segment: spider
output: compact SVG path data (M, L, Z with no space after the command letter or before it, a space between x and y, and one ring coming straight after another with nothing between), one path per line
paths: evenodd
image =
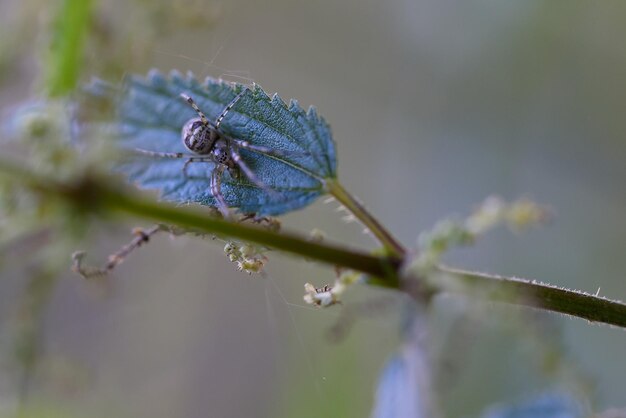
M183 173L187 178L187 167L194 162L211 162L215 163L210 179L210 191L216 200L218 209L225 218L230 218L229 208L221 191L222 178L225 170L235 179L240 179L240 172L244 173L248 180L258 187L269 193L277 193L261 181L241 157L238 149L244 149L259 153L281 157L285 157L286 153L265 147L251 144L247 141L228 136L220 129L220 125L227 114L249 89L245 88L223 110L214 123L209 120L189 95L181 93L181 97L194 109L198 116L187 121L184 125L181 132L181 138L184 145L193 154L157 152L144 150L137 151L152 156L167 158L187 159L183 167Z

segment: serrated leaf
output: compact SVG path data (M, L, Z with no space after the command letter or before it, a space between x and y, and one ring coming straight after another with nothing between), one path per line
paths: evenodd
M243 175L234 180L226 171L223 176L222 191L228 205L245 213L257 213L261 215L278 215L307 205L325 192L325 179L336 177L335 149L328 124L311 107L307 113L293 100L288 106L276 95L269 97L258 85L247 90L224 119L220 128L226 135L280 152L285 156L276 156L240 149L241 156L264 185L275 192L270 193L252 183ZM181 142L181 128L188 120L198 115L180 96L182 92L189 95L210 120L214 121L232 100L244 87L209 78L202 84L192 76L173 72L167 77L154 70L145 77L131 77L127 79L119 101L118 135L121 146L129 150L140 149L158 152L191 154ZM163 199L182 203L193 202L216 207L216 201L210 190L210 176L215 165L211 162L190 163L187 178L182 171L186 159L172 159L138 156L122 166L122 171L141 188L160 190Z
M524 402L508 405L499 405L489 408L482 416L482 418L583 418L589 415L584 412L580 402L568 395L560 393L546 393L542 395Z

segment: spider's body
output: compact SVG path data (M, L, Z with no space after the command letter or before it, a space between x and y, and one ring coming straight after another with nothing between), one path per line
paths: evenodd
M226 106L214 123L210 122L191 97L185 94L180 94L197 113L199 117L191 119L182 127L181 138L185 147L195 154L207 157L188 157L183 169L186 176L186 168L191 162L206 161L212 161L217 164L211 175L210 189L218 204L218 208L225 217L229 217L230 213L225 199L221 192L221 183L224 170L228 170L232 178L239 178L239 170L243 171L251 182L262 189L268 189L241 158L238 149L243 148L268 154L282 154L265 147L254 146L245 141L231 138L220 130L220 126L225 116L248 90L243 90Z
M189 164L196 162L212 162L216 164L211 173L210 190L216 201L218 208L225 218L230 216L228 205L221 191L222 175L226 169L233 179L240 178L240 171L244 173L248 180L258 187L265 190L269 193L277 193L265 186L241 157L238 149L246 149L254 152L283 157L285 153L265 147L251 144L247 141L230 137L220 130L221 122L229 111L248 90L244 90L235 97L224 109L214 122L210 122L191 97L185 94L180 95L195 110L198 116L186 122L181 131L181 138L185 147L193 154L189 155L181 153L167 153L139 150L143 153L154 156L168 158L186 159L182 172L187 176L187 168Z
M192 118L184 126L182 130L182 136L183 142L186 148L195 153L202 155L209 154L214 144L220 136L219 132L211 126L206 124L199 118Z
M232 176L236 167L229 153L228 144L229 138L210 123L206 124L199 118L195 118L188 121L184 126L181 133L183 143L188 150L196 154L206 156L215 162L227 166Z

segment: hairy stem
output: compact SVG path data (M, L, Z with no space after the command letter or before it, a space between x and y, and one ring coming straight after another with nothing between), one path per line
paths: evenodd
M377 283L392 287L398 287L396 272L399 268L401 260L395 257L381 257L323 242L317 243L295 234L284 232L277 233L258 227L227 221L213 216L198 208L180 207L158 202L140 195L135 191L131 193L118 183L110 184L112 180L87 175L79 181L70 184L55 181L25 168L25 164L17 164L0 158L0 175L22 183L34 191L55 198L59 198L77 207L80 211L93 213L104 217L112 213L134 216L159 223L173 225L200 232L235 238L262 245L333 265L341 266L366 273L378 278L387 279Z
M11 178L42 194L61 199L81 210L104 217L113 213L133 216L152 221L179 226L197 231L232 237L256 243L310 259L355 270L382 279L371 283L410 292L410 282L422 283L424 279L409 271L403 271L403 261L400 257L375 256L327 243L315 243L295 234L271 232L257 227L229 222L213 217L195 208L183 208L156 202L150 199L126 191L118 184L111 185L112 180L86 176L80 181L72 184L58 182L37 174L22 165L0 160L0 174ZM594 295L538 283L534 281L471 272L438 266L428 282L428 289L435 293L448 292L461 294L467 297L533 307L566 314L596 322L626 328L626 304Z
M398 287L400 282L401 264L399 259L378 257L323 243L314 243L295 235L283 233L279 234L256 228L214 219L197 211L185 210L111 191L105 200L110 209L152 220L237 238L254 242L319 261L349 268L377 277L384 278L383 284L387 286ZM592 321L626 328L626 304L577 291L560 288L538 283L530 280L517 279L453 269L441 266L437 270L452 280L452 286L448 283L432 290L436 292L459 292L471 297L532 307L563 313ZM418 277L403 277L402 280L422 280Z
M446 290L454 293L458 292L476 298L527 306L561 313L585 319L594 322L603 323L626 328L626 304L619 301L612 300L583 292L558 287L536 281L467 271L439 265L437 272L452 280L452 285L446 286Z
M203 232L226 236L260 244L276 249L324 262L366 272L380 278L386 278L395 283L395 274L400 263L400 259L377 257L364 253L325 243L312 242L298 235L284 232L278 233L252 226L235 223L212 217L198 210L178 208L144 199L137 198L111 190L107 190L104 204L113 211L132 215L158 222L175 225Z
M338 201L358 219L379 241L387 250L391 254L400 257L406 255L406 250L376 218L353 196L335 179L327 179L326 185L329 194L333 196Z

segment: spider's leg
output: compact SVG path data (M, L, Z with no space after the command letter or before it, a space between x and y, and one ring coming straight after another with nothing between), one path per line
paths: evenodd
M267 190L270 188L261 181L247 164L243 160L240 155L235 149L231 147L229 151L230 151L230 156L235 164L240 170L244 172L245 176L254 184L260 188Z
M240 148L246 149L254 152L268 155L280 157L297 156L308 156L312 154L308 151L298 152L279 150L274 149L267 147L258 145L254 145L244 140L234 139L230 139Z
M278 195L280 194L275 191L261 181L256 175L250 167L244 162L239 153L234 147L230 147L230 155L233 161L240 170L244 172L244 173L249 180L258 187L271 194Z
M198 162L211 162L215 161L212 158L208 157L189 157L185 162L182 170L185 178L189 178L188 169L188 168L191 163Z
M182 170L183 174L186 179L189 178L188 172L188 168L191 163L194 162L192 158L190 158L185 161L185 162Z
M189 103L192 108L196 111L200 118L202 123L206 126L208 126L209 122L207 118L197 105L193 99L189 96L183 93L179 94L183 99Z
M248 90L248 88L244 88L244 90L235 96L235 97L224 109L217 119L216 118L215 126L216 130L220 126L222 121L226 115Z
M140 154L141 154L153 157L163 158L180 159L185 158L185 155L182 153L176 153L162 152L152 151L141 149L135 149L134 151Z
M236 143L239 148L242 148L256 152L271 155L282 156L286 156L288 153L284 151L278 150L273 149L268 147L250 144L248 141L236 139L232 139L233 142Z
M180 159L186 158L191 159L195 162L200 162L213 161L211 157L198 157L197 155L180 153L180 152L176 153L160 152L141 149L135 149L134 151L141 154L153 157L161 158Z
M213 162L214 160L211 156L205 157L200 157L192 155L181 153L173 153L159 152L140 149L135 149L136 152L145 155L153 157L161 158L180 159L186 158L187 159L184 164L182 169L184 177L187 178L189 177L188 172L188 167L191 163L198 162Z
M222 177L225 167L225 166L219 163L211 173L210 189L213 196L216 200L218 208L222 214L225 219L229 219L231 215L228 206L222 193L221 192L221 187Z
M254 145L245 140L235 139L231 139L232 142L236 143L238 147L249 150L254 152L272 156L281 157L303 157L312 156L311 152L307 151L298 152L292 151L278 150L263 146L258 145Z

